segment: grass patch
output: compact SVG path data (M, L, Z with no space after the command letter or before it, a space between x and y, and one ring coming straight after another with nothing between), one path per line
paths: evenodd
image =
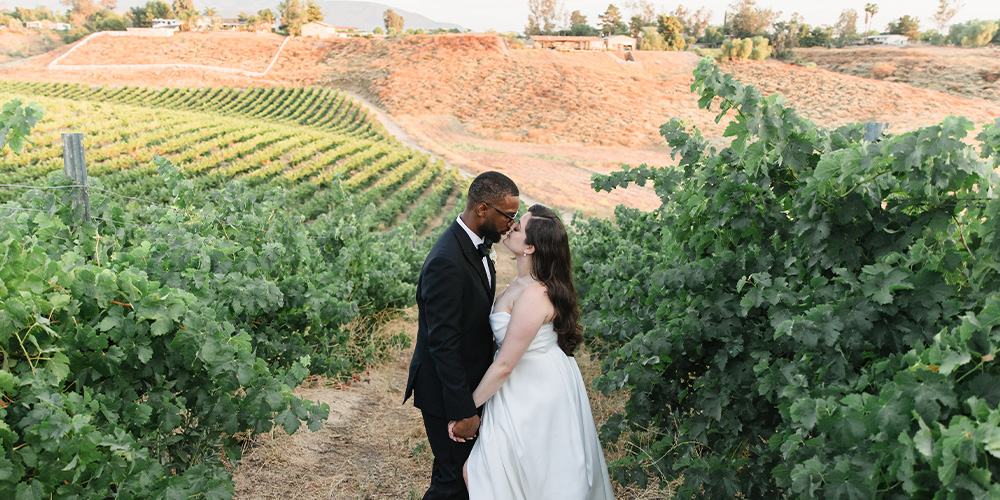
M570 159L565 157L558 156L546 154L530 154L528 155L524 155L528 157L554 161L570 161Z
M445 146L460 151L477 152L481 152L504 153L505 151L501 149L487 147L469 143L460 142L458 143L441 143Z

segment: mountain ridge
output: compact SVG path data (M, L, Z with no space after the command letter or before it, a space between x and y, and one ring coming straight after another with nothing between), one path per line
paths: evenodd
M449 30L454 28L464 32L463 27L458 24L434 21L420 14L392 7L381 3L362 1L318 1L323 8L326 23L341 26L353 26L365 32L384 25L383 14L387 9L391 9L404 18L404 29L422 29L426 30L441 29Z
M466 31L463 26L453 23L435 21L415 12L403 10L381 3L365 1L331 0L317 0L325 16L323 22L331 25L355 27L363 31L370 31L377 27L384 26L383 13L388 9L392 9L404 18L404 29L422 29L426 30L441 29ZM263 9L270 9L277 15L277 8L274 0L211 0L211 5L196 4L199 13L203 12L205 7L217 8L217 15L223 17L235 17L241 12L253 14ZM133 7L145 5L147 0L122 0L117 3L116 11L123 14ZM60 9L60 3L55 6L47 5L51 2L35 2L40 5L46 5L53 9Z

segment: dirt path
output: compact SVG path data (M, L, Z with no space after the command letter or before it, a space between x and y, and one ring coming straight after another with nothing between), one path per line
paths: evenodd
M432 457L419 412L411 403L402 404L412 345L389 355L385 361L372 367L351 385L334 384L318 379L302 384L296 391L300 396L330 404L330 416L320 431L310 432L304 428L290 437L279 429L257 438L253 446L244 451L244 458L234 472L237 499L401 499L420 498L429 485ZM416 307L411 307L399 318L384 326L385 332L393 334L403 331L415 340L417 328ZM508 283L516 275L516 266L504 249L498 249L498 284Z
M370 100L355 92L340 90L348 96L354 99L372 111L376 118L388 132L403 144L431 156L432 161L440 158L454 167L466 178L474 178L480 171L470 171L465 163L456 162L454 157L443 157L424 147L424 143L416 139L409 134L383 109ZM539 202L536 198L522 192L521 198L525 205L530 206Z
M387 360L372 367L351 385L330 384L320 379L311 380L296 389L296 393L308 399L322 401L330 405L330 416L320 431L311 432L303 428L290 437L279 429L257 437L252 446L245 448L243 461L233 470L237 500L260 499L296 500L301 499L353 499L376 500L419 499L429 485L432 455L427 443L419 411L409 403L401 405L412 348L407 347L389 355ZM619 394L608 397L589 391L596 422L600 427L612 413L623 408L624 396ZM411 307L399 318L386 325L387 333L406 332L413 339L416 334L416 307ZM616 486L616 498L623 500L670 498L653 487L642 491ZM502 285L512 280L517 271L513 259L501 247L498 263L498 284ZM576 357L587 382L600 373L599 362L582 349ZM622 454L622 448L616 444L605 443L605 452L609 462Z
M384 110L371 101L356 92L341 90L341 92L355 100L371 110L378 120L389 133L402 143L409 147L430 155L435 158L434 153L424 148L397 124L392 119L390 115Z
M361 380L348 386L313 380L297 388L296 393L308 399L325 402L331 407L330 416L320 431L311 432L304 428L289 437L280 429L258 437L234 472L237 499L396 499L419 498L428 485L432 457L425 438L419 412L410 404L401 404L410 354L409 348L392 354L388 360L361 375ZM401 330L416 336L415 309L386 327Z

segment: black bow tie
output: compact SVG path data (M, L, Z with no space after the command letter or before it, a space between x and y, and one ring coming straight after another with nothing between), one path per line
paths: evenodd
M493 242L487 239L482 243L481 243L476 247L481 256L485 257L489 255Z

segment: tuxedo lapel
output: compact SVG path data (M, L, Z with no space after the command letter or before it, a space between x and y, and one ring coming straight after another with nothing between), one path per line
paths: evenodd
M483 265L482 261L482 257L478 250L473 246L471 252L467 250L465 253L465 257L476 270L481 280L483 286L488 290L490 289L490 281L486 273L486 270ZM469 244L471 247L471 240Z
M469 238L464 229L455 222L451 227L453 233L460 243L465 258L468 262L476 271L483 285L487 290L491 290L491 281L487 275L487 272L482 263L482 256ZM492 264L490 267L492 273ZM488 258L487 261L491 263Z
M492 259L486 258L489 266L490 278L490 296L491 298L495 297L496 293L495 291L496 287L496 272L495 265Z

